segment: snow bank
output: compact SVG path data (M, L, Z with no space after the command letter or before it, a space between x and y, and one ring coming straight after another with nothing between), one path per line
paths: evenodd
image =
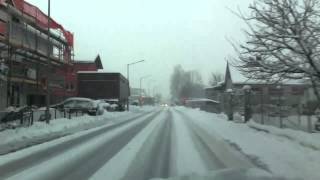
M49 125L43 122L35 122L33 126L14 129L8 129L0 132L0 154L4 154L30 145L64 136L70 134L84 130L100 126L109 123L114 123L118 121L123 120L123 117L133 117L142 113L150 112L155 109L149 108L141 108L138 110L133 110L129 112L107 112L106 110L102 116L89 116L87 115L70 119L63 118L59 119L51 120Z
M306 147L312 148L312 149L320 151L320 143L319 138L320 140L320 134L312 134L300 131L288 129L281 129L276 127L264 125L259 124L253 121L248 122L248 126L261 131L268 132L268 133L282 137L288 138L288 139L300 144Z
M205 130L214 137L214 134L217 134L229 142L230 145L247 155L255 165L259 166L259 167L271 172L275 175L290 178L298 178L312 180L316 180L320 179L320 151L316 148L310 148L309 146L305 146L306 143L318 146L319 136L317 135L303 133L290 130L280 130L287 133L281 133L281 135L286 134L299 140L297 141L287 137L279 136L280 132L274 129L270 131L272 133L266 133L262 131L258 131L250 127L246 124L241 124L227 121L224 116L186 108L178 107L177 110L181 111L191 117L194 121L197 124L204 130ZM300 144L304 141L304 145Z
M216 171L209 172L201 174L192 174L187 176L175 177L170 178L165 180L215 180L215 179L220 180L260 180L258 179L265 180L283 180L285 179L281 178L274 177L270 174L266 172L256 168L251 168L249 169L227 169ZM157 178L153 179L150 180L163 180L165 179Z
M115 138L119 135L124 133L134 125L141 123L145 119L141 118L136 121L130 123L120 127L114 130L96 137L89 141L78 146L72 148L59 155L54 158L50 159L30 168L25 170L20 173L8 178L8 180L18 180L22 179L27 180L34 180L53 179L57 177L57 174L63 173L67 173L66 170L71 167L76 167L81 161L82 163L82 158L94 153L98 150L97 149L103 148L104 144Z

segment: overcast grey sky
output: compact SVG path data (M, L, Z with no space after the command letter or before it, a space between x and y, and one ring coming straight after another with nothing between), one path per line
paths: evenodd
M52 17L66 28L75 34L75 59L86 60L94 59L97 54L100 54L106 71L119 72L126 76L126 64L138 60L145 59L146 63L134 65L131 69L131 85L135 87L139 87L139 77L146 75L153 75L146 83L152 88L157 86L157 91L162 92L166 97L169 93L170 76L175 65L180 63L186 70L199 70L201 73L206 84L209 76L212 71L224 72L226 63L225 58L235 53L226 38L232 38L243 42L244 36L240 29L245 27L243 22L228 10L228 8L236 10L239 6L241 10L246 11L251 0L243 0L239 1L231 0L163 0L159 1L151 0L92 0L88 1L68 0L52 0ZM26 0L39 7L45 12L47 12L47 1L43 0ZM233 72L233 77L236 81L242 79L237 72Z

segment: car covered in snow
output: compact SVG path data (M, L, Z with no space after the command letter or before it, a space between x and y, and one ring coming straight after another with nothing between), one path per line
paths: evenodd
M110 111L123 111L125 110L125 106L124 105L120 103L119 99L102 99L101 101L110 105L107 110Z
M84 113L90 115L98 115L102 112L98 111L99 110L99 106L100 102L88 98L72 97L73 98L69 98L62 102L58 104L52 106L50 107L55 108L61 111L66 111L70 113L74 113L79 112Z

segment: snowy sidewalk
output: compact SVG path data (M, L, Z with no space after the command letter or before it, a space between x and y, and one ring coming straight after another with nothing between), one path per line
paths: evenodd
M220 136L227 141L231 145L247 156L255 165L268 171L277 176L312 180L316 180L320 179L320 173L318 169L320 168L320 142L319 144L320 134L310 134L299 131L278 129L273 127L258 125L252 122L248 124L241 124L227 121L226 117L223 115L209 113L197 110L189 109L182 107L177 107L175 109L184 113L193 119L194 123L213 136ZM258 127L264 131L254 129L252 126Z
M14 129L10 129L0 132L0 155L7 154L5 153L13 152L22 148L28 147L33 145L38 144L81 131L86 130L97 127L107 124L112 124L118 122L124 121L127 119L138 116L145 113L153 111L153 108L147 107L142 109L138 108L132 108L130 112L106 112L101 116L90 116L86 115L70 119L65 118L52 120L49 125L43 122L35 122L33 126Z

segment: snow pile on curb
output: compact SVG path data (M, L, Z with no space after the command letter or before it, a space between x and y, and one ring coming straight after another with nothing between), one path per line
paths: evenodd
M139 109L133 109L129 112L106 112L101 116L90 116L86 115L79 117L75 117L71 119L62 118L60 119L51 120L49 125L43 122L35 122L33 126L27 127L23 127L15 129L8 129L0 132L0 154L4 154L31 145L43 142L77 132L97 127L107 124L111 124L123 120L127 117L133 117L133 115L137 115L146 112L150 112L154 109L150 108L141 108Z
M250 121L248 124L249 127L275 135L282 137L284 137L296 142L304 146L311 148L315 150L320 150L320 143L319 138L320 140L320 134L314 134L308 133L301 131L294 130L290 129L282 129L275 127L266 125L262 125L257 123L253 121Z
M300 141L299 143L285 137L274 134L276 132L267 133L253 129L246 124L230 122L225 119L223 115L214 114L180 107L176 109L190 116L199 127L206 131L214 137L214 134L217 134L228 142L232 146L245 154L257 166L271 172L276 176L291 178L297 178L315 180L320 179L320 151L314 148L307 147L301 144L300 142L311 144L318 146L319 136L291 130L285 130L290 136Z
M9 129L4 131L0 133L0 138L1 140L0 145L19 142L20 141L24 141L28 139L32 139L40 137L43 137L54 134L61 133L61 135L65 134L66 131L72 129L72 128L87 127L87 125L91 124L97 121L101 121L102 119L101 117L97 118L90 116L81 116L83 117L72 118L71 120L69 119L64 118L62 119L58 119L50 121L50 125L43 122L35 122L33 126L14 129Z

